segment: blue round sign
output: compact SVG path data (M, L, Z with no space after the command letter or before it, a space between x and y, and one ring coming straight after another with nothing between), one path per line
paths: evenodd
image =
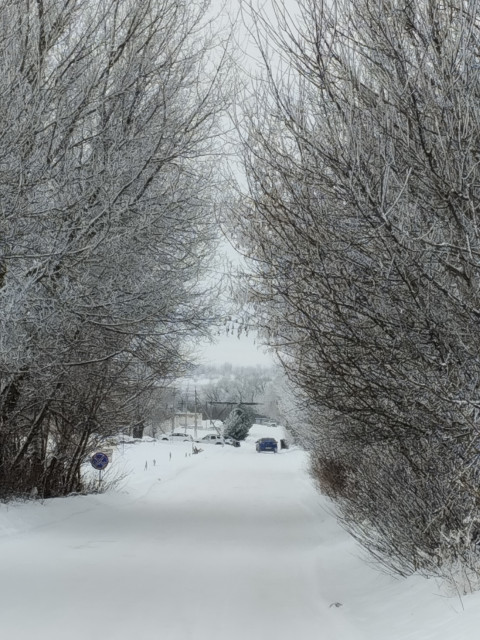
M102 452L99 452L94 454L91 458L91 463L94 468L98 470L101 470L105 469L109 462L109 458L106 454Z

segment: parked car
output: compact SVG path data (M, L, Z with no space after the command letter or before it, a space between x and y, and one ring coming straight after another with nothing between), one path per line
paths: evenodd
M278 446L277 441L273 438L265 437L256 441L256 452L272 451L277 454Z
M200 442L203 443L210 443L214 444L223 445L224 443L224 439L220 436L217 434L207 434L207 435L202 438L201 438Z
M169 434L164 434L161 438L161 440L168 441L181 441L190 442L192 441L192 437L188 434L179 432L173 432Z
M224 439L224 443L227 445L229 445L235 447L239 447L241 446L239 441L233 438L232 438L229 437Z

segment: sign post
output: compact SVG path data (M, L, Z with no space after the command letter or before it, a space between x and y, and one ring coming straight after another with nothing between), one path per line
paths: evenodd
M102 471L106 468L109 463L109 459L106 453L102 452L96 452L91 458L91 464L94 468L98 470L99 472L98 491L101 487L102 475Z

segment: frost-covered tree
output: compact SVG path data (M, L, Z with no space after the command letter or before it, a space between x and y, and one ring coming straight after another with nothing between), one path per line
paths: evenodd
M251 258L251 270L243 280L262 336L276 350L291 380L299 386L311 410L310 435L315 477L340 505L346 525L386 564L402 574L419 569L430 575L480 568L476 545L480 535L478 472L480 366L479 361L480 266L478 141L480 137L480 6L476 0L419 1L399 0L300 0L290 13L277 1L274 22L253 11L257 40L264 57L267 76L256 88L256 99L248 101L242 127L249 192L238 201L230 234ZM281 56L268 55L273 47Z
M224 423L224 436L227 437L233 438L240 441L245 440L254 421L253 414L246 407L236 406L230 413Z
M67 492L79 487L79 469L94 434L107 434L138 421L139 397L160 382L165 384L187 367L183 341L204 335L216 313L209 291L200 285L204 270L209 264L216 234L213 218L218 180L213 168L218 162L216 140L227 89L224 66L213 66L211 53L218 43L207 17L207 1L161 0L0 0L0 243L0 493L37 489L41 496Z
M202 374L209 379L207 383L201 385L198 390L198 397L201 405L206 407L206 413L211 418L224 419L228 410L228 404L221 403L251 403L262 404L262 400L265 389L274 375L273 369L268 367L252 366L235 366L231 365L227 368L210 367L208 371L204 369ZM190 400L189 408L193 410L194 406ZM197 377L201 371L201 367L196 373Z

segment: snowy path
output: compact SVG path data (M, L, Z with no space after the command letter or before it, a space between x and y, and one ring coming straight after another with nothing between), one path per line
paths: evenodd
M256 454L251 443L237 450L212 446L199 456L185 457L188 445L136 445L126 455L133 472L128 481L127 493L73 498L0 509L0 636L17 640L75 640L90 637L120 640L345 640L417 638L414 630L423 623L419 638L443 638L449 627L437 615L448 607L452 624L457 623L456 603L446 605L440 598L425 600L415 609L415 592L409 599L404 584L380 575L359 561L352 542L323 508L304 471L305 457L299 450L277 454ZM425 594L423 583L412 583L418 594ZM173 461L167 458L173 447ZM425 613L432 616L425 625Z
M312 551L318 543L318 498L299 468L304 455L298 452L279 455L258 455L250 448L240 450L212 448L164 483L160 466L138 477L143 481L135 490L142 497L117 499L106 496L65 500L57 502L78 502L78 511L63 519L3 540L1 547L2 575L13 577L9 583L3 583L0 599L2 629L17 640L36 638L83 638L93 631L94 637L179 640L206 638L212 640L318 638L320 628L326 632L320 637L349 639L342 625L342 634L336 635L334 615L326 616L320 611L317 568L311 563Z

